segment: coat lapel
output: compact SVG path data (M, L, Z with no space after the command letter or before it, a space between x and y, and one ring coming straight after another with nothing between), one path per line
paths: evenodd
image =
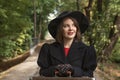
M73 44L71 46L68 56L68 61L72 61L76 60L80 58L84 58L83 57L84 54L83 54L85 50L85 46L86 48L85 44L84 44L81 42L73 42Z
M53 56L57 61L58 59L61 63L65 63L65 62L64 49L63 44L56 44L52 47L55 47L51 49L52 51L51 52L51 56Z

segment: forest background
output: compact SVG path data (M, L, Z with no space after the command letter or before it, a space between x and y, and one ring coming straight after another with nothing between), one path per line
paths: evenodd
M103 71L109 73L109 75L120 79L120 29L120 0L0 0L0 62L4 62L5 61L13 58L19 55L23 54L33 46L42 40L44 41L47 30L47 26L50 20L54 18L61 12L66 10L73 11L77 10L83 12L88 18L90 22L90 26L84 35L83 40L86 44L95 46L97 54L97 58L99 63L98 67ZM110 69L116 69L116 72L114 73L106 69L110 66L109 70Z

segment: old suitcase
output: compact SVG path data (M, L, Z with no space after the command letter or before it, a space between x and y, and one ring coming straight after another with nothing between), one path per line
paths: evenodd
M83 78L77 77L43 77L39 76L35 76L30 79L31 80L94 80L92 78L86 77L81 77Z

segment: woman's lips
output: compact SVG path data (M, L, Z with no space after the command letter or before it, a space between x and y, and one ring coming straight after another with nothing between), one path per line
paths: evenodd
M68 32L68 35L73 35L75 33L73 32Z

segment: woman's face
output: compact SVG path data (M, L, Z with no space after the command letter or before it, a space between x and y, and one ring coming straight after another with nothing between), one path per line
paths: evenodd
M74 39L74 38L76 35L77 29L73 21L69 18L68 18L64 20L63 23L63 28L62 26L63 30L63 38L66 39Z

